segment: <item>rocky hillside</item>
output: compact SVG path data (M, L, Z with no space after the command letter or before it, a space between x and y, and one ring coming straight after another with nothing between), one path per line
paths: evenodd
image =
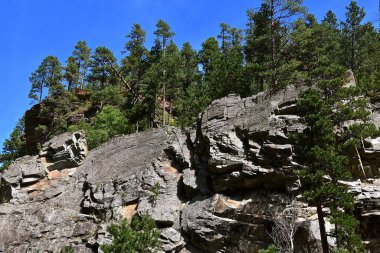
M72 245L76 252L100 252L99 245L111 239L106 230L107 225L123 218L131 219L132 215L149 213L161 230L162 252L253 253L269 245L271 240L267 232L277 211L292 207L299 211L301 226L296 235L295 241L298 252L320 252L318 223L315 209L307 205L297 193L300 183L294 172L299 166L295 152L288 138L290 133L302 131L303 127L298 121L296 100L301 88L290 87L275 95L261 93L255 96L243 99L232 95L216 101L202 114L195 129L186 131L173 128L163 128L126 136L119 136L91 152L87 151L85 135L80 132L63 134L44 144L39 155L20 158L6 171L0 175L0 252L59 252L64 246ZM380 182L379 139L369 139L364 142L359 158L354 158L350 168L358 181L345 182L356 195L356 211L361 224L360 228L367 247L372 252L380 252ZM376 125L380 127L380 102L372 101L373 119ZM160 192L155 203L151 202L152 188L159 182ZM330 243L334 244L334 238L330 238Z

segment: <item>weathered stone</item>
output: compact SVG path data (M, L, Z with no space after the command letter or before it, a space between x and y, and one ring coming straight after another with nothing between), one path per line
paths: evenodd
M172 228L166 228L161 230L160 239L163 244L163 248L162 246L163 251L168 252L177 252L182 249L185 245L185 241L180 232Z
M73 133L65 133L53 138L53 139L43 145L40 154L40 156L45 158L47 163L48 163L47 167L50 171L53 170L60 170L68 168L76 167L82 164L88 153L86 140L83 132L77 132Z

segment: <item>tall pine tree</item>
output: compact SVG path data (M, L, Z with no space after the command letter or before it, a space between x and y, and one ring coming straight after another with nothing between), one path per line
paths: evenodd
M86 45L88 44L84 41L79 41L76 45L73 52L73 56L77 62L79 70L79 77L80 89L84 89L87 76L87 72L91 62L91 49Z

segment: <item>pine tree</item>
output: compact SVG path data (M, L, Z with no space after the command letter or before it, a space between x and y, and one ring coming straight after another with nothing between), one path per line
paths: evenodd
M248 21L245 33L246 44L244 48L246 64L245 69L245 76L249 79L245 82L249 85L255 84L254 91L264 91L265 82L267 84L270 70L271 54L271 48L270 29L271 25L270 14L270 10L268 5L264 3L257 12L251 10L247 12Z
M148 52L144 45L146 38L146 33L139 24L134 24L130 33L126 36L128 40L125 45L123 53L127 53L127 55L122 61L122 70L124 74L128 77L128 82L129 82L134 94L138 96L140 87L138 86L142 84L143 77L148 67L147 61L147 57ZM138 97L136 97L131 100L135 101Z
M151 101L143 98L144 82L144 77L147 72L149 67L148 56L148 52L144 45L146 38L146 33L139 24L133 24L132 29L126 36L128 40L125 45L122 53L127 55L121 62L121 69L123 73L127 78L131 91L125 94L126 98L125 106L132 123L136 125L136 131L148 127L147 118L147 111L142 108L148 108L148 106L142 106L144 101L150 101L151 103L155 103L155 98Z
M66 66L64 67L64 71L65 71L63 76L67 83L67 86L68 90L73 90L71 89L76 88L79 81L79 70L78 65L74 57L73 56L69 56L66 62Z
M107 85L113 85L117 83L117 80L115 70L117 63L117 61L112 52L112 51L105 47L96 47L90 63L91 71L90 75L88 77L89 81L93 82L93 86L102 89Z
M167 23L163 20L158 20L158 22L156 24L156 30L154 31L154 35L156 36L155 40L155 44L159 46L158 47L161 53L164 54L166 49L166 48L174 36L175 34L172 30L171 32L171 28L168 23Z
M41 103L43 92L44 87L48 88L48 95L55 97L62 95L64 88L61 82L63 77L62 74L62 66L57 57L53 56L46 56L43 60L36 71L32 73L29 79L31 83L31 89L29 95L29 97Z
M227 24L225 23L221 23L220 26L220 33L217 37L220 41L221 46L221 50L225 57L226 57L227 52L231 45L230 43L231 39L231 35L228 31L232 28Z
M181 52L180 50L181 62L181 70L183 74L182 81L182 86L185 91L192 83L196 82L200 82L201 78L201 74L198 67L199 61L197 53L192 47L190 43L189 42L185 42L182 47Z
M380 33L378 33L372 24L368 22L362 26L363 35L358 41L358 56L355 58L357 59L355 76L358 84L360 86L368 92L380 89Z
M156 37L155 39L156 49L158 49L158 56L161 57L165 57L166 51L168 44L172 42L171 41L175 34L171 29L169 25L164 21L162 20L158 20L154 34ZM159 64L158 67L162 66L163 68L158 70L162 72L163 76L161 84L162 96L162 125L165 126L166 124L165 114L166 112L166 94L167 84L166 77L168 69L165 68L165 64Z
M24 137L25 125L24 118L21 118L17 123L14 129L11 133L9 137L9 138L4 141L3 146L2 152L0 155L0 171L5 169L9 166L11 162L15 161L16 159L25 155L26 155L26 145Z
M226 61L224 61L223 68L221 68L225 70L225 85L224 92L223 96L233 93L238 94L242 96L249 96L251 93L250 86L245 83L243 79L244 69L243 70L244 62L244 56L242 42L243 37L241 29L233 28L228 29L228 37L229 39L228 44L231 46L227 49L226 56Z
M172 113L174 103L176 98L183 90L181 86L182 71L181 66L181 56L178 48L172 40L166 47L165 52L156 63L153 63L145 75L145 86L143 89L142 93L144 97L146 108L148 107L152 110L155 118L158 111L157 106L152 107L147 104L151 104L156 105L157 95L161 95L162 99L162 126L164 126L168 123ZM165 106L169 104L168 108Z
M289 21L291 18L301 14L305 12L305 9L302 5L303 0L263 0L269 7L269 16L271 21L270 32L269 36L271 41L271 74L270 72L271 80L271 89L278 89L279 84L278 83L280 77L282 73L278 73L281 71L282 64L284 64L284 52L285 46L287 42L287 37L290 31L290 26ZM282 68L283 73L289 70L286 68Z
M219 47L218 42L214 37L209 37L203 44L202 42L202 47L199 53L200 62L202 66L203 74L203 79L205 83L208 95L211 100L221 97L221 90L220 86L223 82L223 78L220 74L223 59L223 55Z
M341 180L349 180L351 176L348 167L349 158L355 155L362 139L367 137L374 133L374 126L369 123L369 112L366 108L366 100L359 97L360 91L357 87L343 87L343 75L339 84L335 82L328 85L320 86L319 89L309 89L302 93L298 104L302 116L301 121L306 127L302 133L298 135L295 147L298 149L299 158L304 166L300 173L305 189L304 195L311 205L316 205L320 230L323 252L329 253L324 217L329 217L331 222L335 225L335 236L338 249L347 249L351 252L362 252L363 248L362 242L356 232L358 223L352 214L354 202L353 194L349 193L346 185L341 183ZM329 208L330 212L326 212L324 208Z
M80 87L82 90L85 86L85 81L87 76L87 72L91 62L90 56L91 58L91 49L86 45L88 44L84 41L80 41L76 44L75 48L73 52L73 56L76 60L78 65L79 71L79 79Z
M346 16L346 20L343 24L343 35L344 37L343 44L346 49L346 53L345 62L346 66L352 70L355 73L358 66L359 49L359 45L358 43L364 34L364 31L361 23L365 15L364 9L359 7L355 1L351 1L349 5L345 8L347 9Z
M338 24L336 16L330 9L326 14L322 21L322 23L326 24L328 27L334 30L338 30Z

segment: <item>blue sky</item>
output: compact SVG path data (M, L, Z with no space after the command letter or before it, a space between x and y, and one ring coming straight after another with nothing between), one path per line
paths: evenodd
M179 45L188 40L197 50L206 38L217 35L219 30L219 24L223 22L244 29L246 21L246 10L260 6L261 0L114 0L1 0L0 17L1 30L0 41L0 145L8 137L17 121L30 106L30 100L27 96L30 86L28 79L29 75L36 69L43 58L48 55L56 55L63 63L71 53L75 44L80 40L86 40L92 49L101 45L112 49L118 58L125 42L125 37L133 23L140 23L147 32L147 46L150 47L153 40L154 25L158 19L163 19L169 23L176 34L175 42ZM344 20L345 6L349 5L350 0L305 0L304 4L308 7L309 11L321 19L330 8L340 19ZM365 7L367 13L366 20L375 22L378 28L378 0L359 0L358 4Z

